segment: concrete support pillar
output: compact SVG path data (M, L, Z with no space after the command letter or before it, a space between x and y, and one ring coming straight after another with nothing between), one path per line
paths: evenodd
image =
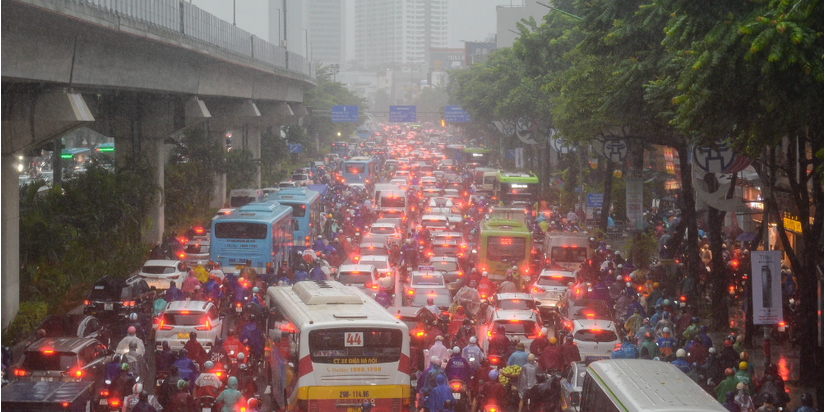
M226 185L226 174L216 174L216 181L215 189L210 206L213 208L224 208L227 200ZM210 119L207 129L208 136L225 149L226 145L226 131L222 129L217 129L212 126L214 122ZM233 142L235 141L233 134Z
M0 174L2 181L0 190L2 210L2 231L0 241L0 253L2 257L1 263L2 273L0 285L0 297L2 301L2 327L6 328L17 314L19 307L19 294L20 290L19 271L19 190L18 173L14 166L15 160L15 155L3 154L2 159L2 170Z
M249 150L254 160L260 160L261 156L261 129L254 127L247 127L247 150ZM261 188L261 173L259 165L254 183L256 188Z
M163 198L165 183L165 166L167 154L166 146L162 139L147 139L143 141L142 150L154 172L153 176L155 184L160 188L161 197L157 202L156 207L151 210L150 215L151 222L150 227L143 234L143 241L150 244L161 244L165 227L165 203Z

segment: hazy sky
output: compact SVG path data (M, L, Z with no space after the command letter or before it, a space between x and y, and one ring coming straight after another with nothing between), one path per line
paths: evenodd
M496 24L496 5L522 5L522 0L449 0L449 17L450 47L464 47L459 40L474 41L481 41L495 32ZM236 7L236 25L264 39L268 39L267 15L268 11L268 0L234 0ZM227 21L232 22L233 16L233 0L190 0L193 4ZM348 35L348 54L353 53L354 49L352 44L354 28L352 17L354 13L354 0L346 0L349 13L347 24Z

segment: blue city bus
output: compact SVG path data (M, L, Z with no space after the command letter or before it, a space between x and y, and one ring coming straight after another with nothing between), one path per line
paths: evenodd
M219 263L224 273L238 273L247 263L260 274L266 273L269 267L276 273L281 263L290 260L290 249L293 243L292 216L293 207L273 201L254 202L233 210L229 214L215 216L212 222L210 240L210 260Z
M378 166L376 160L370 157L362 156L360 157L355 157L343 162L342 171L342 177L346 185L351 186L357 186L366 187L371 184L375 184L378 173Z
M266 200L270 201L274 200L283 205L292 206L293 218L293 238L294 240L293 251L299 252L312 247L311 246L317 237L323 233L323 227L321 227L321 216L323 205L322 197L319 192L311 190L305 187L296 187L294 188L284 188L277 192L273 192L267 196Z
M345 159L348 155L349 152L348 143L343 141L339 141L331 143L331 149L329 153L338 154L341 160Z

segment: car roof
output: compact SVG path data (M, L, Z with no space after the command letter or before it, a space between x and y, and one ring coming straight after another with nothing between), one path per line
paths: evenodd
M93 285L104 285L112 287L119 287L130 286L143 279L136 275L128 277L123 277L105 276L99 279Z
M539 276L556 276L569 277L573 277L575 276L573 272L571 271L558 270L548 269L543 269Z
M517 300L515 299L524 300L533 300L532 296L526 293L498 293L494 295L497 300Z
M52 350L58 352L77 352L84 347L94 343L100 343L95 339L91 338L69 337L56 337L52 338L48 337L37 340L26 348L26 352L39 352L45 350Z
M400 315L403 317L415 317L423 310L427 310L426 308L420 307L405 306L399 307L395 306L391 306L386 309L390 314L395 315Z
M611 320L601 319L574 319L573 322L573 331L584 329L591 329L595 326L599 329L608 329L613 331L614 324Z
M376 268L372 265L360 264L344 264L339 267L338 272L341 273L341 272L356 271L372 272Z
M159 266L176 267L178 263L182 262L175 260L149 260L144 263L143 267L144 266ZM203 243L200 241L190 241L186 244L198 244Z
M193 301L174 301L169 303L164 311L165 312L186 310L203 312L207 310L211 304L214 306L211 302L203 301Z

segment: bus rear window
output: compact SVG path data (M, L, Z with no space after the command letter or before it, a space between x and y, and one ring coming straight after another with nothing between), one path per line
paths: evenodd
M365 173L366 168L366 164L347 163L349 164L345 164L344 169L345 167L345 173L350 174L360 174Z
M505 259L510 262L516 262L524 259L526 255L526 238L522 237L513 237L489 236L487 239L487 259L494 261L504 261Z
M335 329L315 330L309 331L309 341L311 360L316 363L338 364L347 365L387 363L399 361L403 342L402 331L393 329L349 328L345 329Z
M260 223L238 222L221 222L215 224L215 237L219 239L266 239L268 230L266 224Z
M344 284L366 284L372 282L372 278L370 274L366 272L343 272L338 276L338 281Z
M580 263L585 261L587 257L587 248L583 247L569 248L571 247L551 247L551 262L569 262Z
M393 196L389 197L385 197L381 198L381 207L392 207L401 208L405 207L405 203L406 199L401 196Z

